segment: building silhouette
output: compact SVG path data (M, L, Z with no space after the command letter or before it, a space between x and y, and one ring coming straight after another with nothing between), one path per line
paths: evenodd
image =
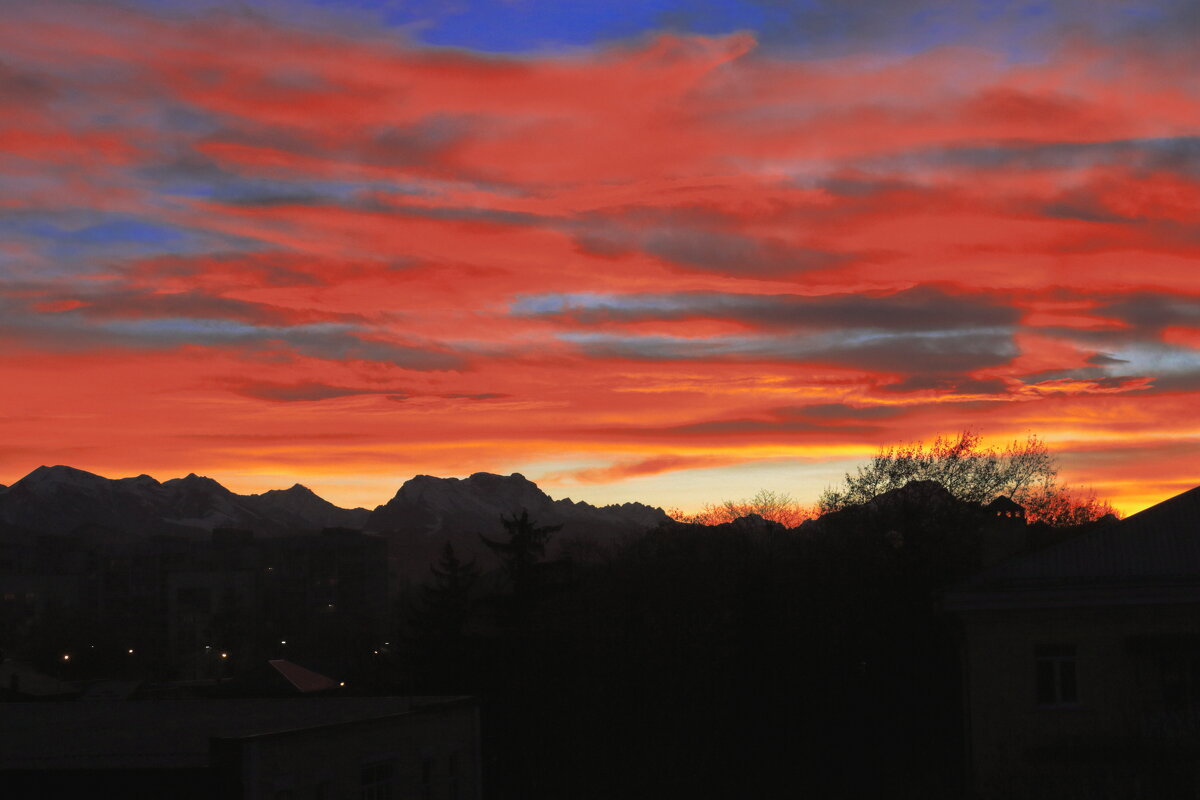
M274 800L310 798L425 798L429 800L477 800L480 796L479 722L477 705L467 697L308 697L292 699L200 699L10 703L0 706L4 723L0 728L0 783L12 797L151 797Z

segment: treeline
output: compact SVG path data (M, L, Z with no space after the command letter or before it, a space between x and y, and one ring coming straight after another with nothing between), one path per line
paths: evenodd
M883 795L957 797L963 784L959 671L953 623L937 610L940 589L977 569L988 532L1005 523L931 483L917 483L863 505L832 512L796 531L753 519L712 527L677 523L623 544L586 563L538 561L536 551L552 533L525 516L505 520L490 564L464 564L449 548L405 613L405 639L419 691L472 693L483 698L489 795L496 798L720 797L765 795L776 786L825 798Z
M937 481L959 500L984 504L1004 495L1025 507L1027 520L1060 527L1085 524L1109 515L1120 516L1115 508L1089 488L1073 487L1058 480L1058 461L1043 440L1032 434L1001 447L983 446L981 434L967 429L956 436L938 436L930 443L918 441L881 447L869 461L844 475L839 485L827 488L814 505L805 505L785 493L763 489L751 498L706 504L700 511L690 514L673 509L669 515L680 521L714 526L753 514L792 528L828 512L867 502L882 493L903 487L913 481Z

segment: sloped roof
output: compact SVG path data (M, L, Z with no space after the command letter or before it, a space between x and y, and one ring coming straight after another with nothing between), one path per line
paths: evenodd
M1119 522L1102 527L1044 550L1021 556L984 571L946 595L949 607L973 605L979 598L972 595L1040 591L1047 602L1054 598L1060 602L1067 599L1063 592L1077 595L1086 588L1094 602L1112 598L1112 590L1123 590L1127 598L1141 597L1143 602L1154 602L1156 597L1194 595L1200 588L1200 487L1196 487Z
M301 693L322 691L338 687L337 682L328 677L312 671L284 659L268 660L268 664Z
M992 511L1024 511L1024 507L1014 501L1010 498L1002 495L996 498L985 506L985 510Z

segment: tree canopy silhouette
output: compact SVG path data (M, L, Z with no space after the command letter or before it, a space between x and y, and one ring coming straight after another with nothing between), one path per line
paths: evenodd
M767 489L762 489L750 498L737 501L727 500L719 504L707 504L697 513L689 514L676 510L668 511L670 516L680 522L707 525L717 525L730 522L749 515L754 514L770 521L777 522L789 528L796 527L806 520L815 517L814 510L801 504L788 494Z
M884 447L866 464L844 475L842 486L825 490L818 501L818 510L823 513L866 502L879 495L917 480L935 480L962 501L985 503L1003 495L1026 507L1029 520L1059 525L1084 523L1116 511L1108 503L1097 499L1093 493L1083 493L1057 483L1057 463L1046 444L1032 433L1024 441L1016 440L1001 449L982 446L980 434L966 429L956 437L938 436L929 446L920 441Z

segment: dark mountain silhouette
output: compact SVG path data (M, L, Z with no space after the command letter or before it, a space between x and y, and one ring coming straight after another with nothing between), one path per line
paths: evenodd
M44 532L67 533L89 526L118 530L129 529L161 529L164 525L159 509L166 493L161 484L148 476L111 480L80 470L64 466L41 466L9 487L0 497L0 520L8 525Z
M481 472L464 479L418 476L405 483L388 503L373 510L343 509L323 499L302 485L251 495L237 495L213 479L193 474L161 482L147 475L113 480L68 466L39 467L0 494L0 527L51 534L180 535L205 536L214 528L242 528L267 536L334 528L359 528L383 534L389 538L391 558L398 572L421 580L448 540L466 557L485 556L479 534L493 535L499 532L501 516L527 511L539 525L564 525L550 543L548 555L578 554L591 544L652 528L669 520L662 510L635 503L598 507L568 499L554 500L521 475L501 476Z
M174 523L204 529L223 527L236 527L261 529L269 520L242 503L243 498L227 489L213 479L191 473L185 477L166 481L162 485L167 491L164 515Z
M285 490L270 490L261 494L245 496L243 501L267 516L278 517L291 516L327 527L363 528L370 513L366 508L347 509L337 506L322 498L303 485L298 483Z
M9 527L54 534L102 531L135 535L174 534L204 535L214 528L230 527L251 529L266 535L313 530L331 526L360 526L368 512L364 509L342 509L322 499L300 485L284 491L245 496L231 492L215 480L193 474L161 483L148 475L119 479L110 479L68 466L39 467L0 494L0 522Z
M406 482L389 502L376 508L367 519L366 529L387 535L391 541L392 560L397 572L419 580L427 577L427 566L434 562L448 540L459 554L491 566L491 556L483 545L479 534L493 536L501 530L500 518L526 511L538 525L563 525L548 542L547 556L580 555L596 544L653 528L670 520L663 510L637 503L598 507L569 499L554 500L521 474L506 476L479 472L465 479L417 476Z

